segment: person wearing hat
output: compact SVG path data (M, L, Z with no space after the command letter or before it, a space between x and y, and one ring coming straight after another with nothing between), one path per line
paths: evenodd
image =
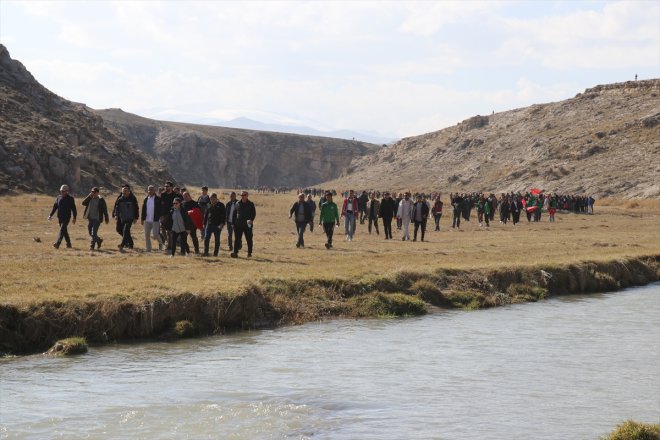
M71 248L72 246L70 237L68 233L68 225L70 221L74 224L76 223L77 211L74 198L69 193L69 189L68 185L62 185L60 189L60 195L58 195L51 211L48 217L48 221L51 221L56 211L60 228L57 240L52 246L57 249L59 248L63 239L66 241L66 247Z
M103 197L99 196L99 187L92 188L90 194L81 202L85 209L82 217L88 220L88 233L91 238L90 245L90 250L94 250L95 244L99 250L100 249L103 239L98 236L98 232L101 222L104 221L107 225L109 222L109 217L106 203Z
M380 204L379 215L382 219L385 236L385 240L392 239L392 220L396 215L397 209L397 205L395 200L391 196L389 192L385 192L382 199Z

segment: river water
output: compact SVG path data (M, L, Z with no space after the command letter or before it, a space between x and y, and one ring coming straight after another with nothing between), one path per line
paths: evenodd
M19 438L272 439L596 439L627 418L660 424L660 284L620 292L556 298L547 301L479 311L441 311L417 318L380 320L340 320L272 330L166 343L145 343L92 348L88 355L68 358L50 358L38 355L0 361L0 438Z

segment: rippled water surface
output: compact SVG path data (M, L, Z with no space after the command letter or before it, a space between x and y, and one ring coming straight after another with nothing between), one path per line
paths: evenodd
M93 347L88 355L70 358L25 357L0 361L0 438L216 438L239 439L286 438L343 439L596 439L627 418L660 424L660 284L622 292L558 298L543 302L474 312L437 312L420 318L389 320L337 321L189 341Z

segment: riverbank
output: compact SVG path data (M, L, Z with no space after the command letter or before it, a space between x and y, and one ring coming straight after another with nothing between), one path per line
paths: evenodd
M660 279L660 255L646 257L602 262L584 262L562 266L546 265L512 268L464 270L442 269L432 272L400 272L390 276L361 280L327 279L310 279L302 281L263 280L253 284L237 294L206 295L189 293L169 296L147 301L107 300L97 301L48 301L24 307L4 304L0 307L0 350L6 353L21 354L47 350L57 339L74 336L84 336L91 344L150 338L170 339L177 336L176 328L184 321L190 330L185 336L201 335L293 324L341 317L346 318L419 315L425 313L429 307L476 309L540 300L556 295L611 291L633 286L640 286Z
M428 230L424 242L400 241L401 231L394 230L394 240L387 240L359 224L353 242L344 241L341 227L336 230L333 250L324 249L325 237L319 227L305 234L305 248L295 248L295 229L288 213L295 194L252 194L256 209L254 257L229 258L225 230L219 257L186 257L144 252L143 228L137 223L133 228L136 249L119 253L115 245L120 241L112 225L102 225L100 235L106 239L101 250L89 251L86 222L81 219L69 227L74 249L52 248L58 225L46 221L53 197L24 195L0 198L0 211L11 213L0 226L4 239L0 245L0 352L25 353L46 350L56 340L73 336L85 336L90 343L209 334L233 330L292 324L328 318L423 314L429 306L475 308L541 299L554 294L612 290L657 280L657 258L660 242L657 226L660 219L660 201L608 201L609 206L597 207L595 215L558 214L556 223L524 221L517 225L493 223L488 228L479 226L474 218L457 229L448 228L449 218L442 219L440 232ZM228 199L224 191L220 200Z

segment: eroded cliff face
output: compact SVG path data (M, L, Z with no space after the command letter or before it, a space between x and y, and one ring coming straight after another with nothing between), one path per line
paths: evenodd
M121 137L117 136L106 129L102 119L80 104L73 103L54 94L39 84L21 63L11 58L5 46L0 46L0 192L15 189L43 192L56 190L63 183L69 184L74 191L86 192L92 186L114 188L124 183L144 184L153 179L163 180L169 177L163 166L156 161L151 160Z
M145 152L163 161L177 180L192 184L220 187L288 186L293 187L311 185L339 177L350 164L352 160L377 151L379 147L371 144L340 139L238 129L150 120L115 109L97 111L109 128L137 145Z
M439 131L405 139L372 155L355 161L341 179L333 181L329 185L341 187L428 190L439 190L444 192L485 191L522 191L537 187L551 192L590 194L598 196L660 198L660 86L660 79L597 86L586 90L574 98L554 103L536 105L486 116L476 116L451 127Z

